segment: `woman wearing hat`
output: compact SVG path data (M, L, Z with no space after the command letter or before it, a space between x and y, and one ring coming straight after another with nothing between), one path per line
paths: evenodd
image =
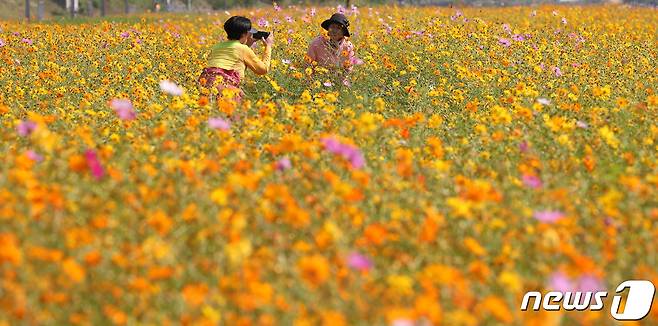
M350 23L343 14L335 13L328 19L324 21L321 25L327 32L327 36L320 35L310 43L307 53L308 57L319 65L326 68L333 69L343 68L347 71L351 71L353 65L356 59L354 50L354 46L346 37L350 36L348 28Z

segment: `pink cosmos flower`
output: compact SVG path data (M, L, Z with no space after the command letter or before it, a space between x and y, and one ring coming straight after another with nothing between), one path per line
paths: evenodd
M101 164L96 152L90 149L85 152L85 156L87 161L87 164L90 170L90 171L96 180L99 181L104 177L105 172Z
M504 38L499 38L498 42L501 46L502 45L506 47L508 47L512 44L511 43L508 39Z
M183 90L177 85L175 83L168 80L161 80L159 84L162 91L170 95L175 96L180 96L183 94Z
M346 78L342 80L344 81L342 82L344 86L349 87L351 87L351 82Z
M563 75L559 67L553 67L553 71L556 76L559 77Z
M4 40L2 39L0 39L0 47L4 47L6 44Z
M36 162L39 162L43 161L43 156L39 154L32 150L29 150L26 152L26 156L30 159Z
M554 223L558 221L563 218L564 218L564 214L562 212L558 211L538 211L534 213L533 217L539 221L545 223Z
M525 185L530 188L535 189L541 188L543 184L541 180L537 177L533 175L522 175L522 180L524 184Z
M37 127L37 125L35 122L28 120L23 120L17 127L17 131L20 136L25 137L29 136Z
M321 143L322 142L326 150L334 154L342 156L345 159L350 162L351 166L354 168L359 169L365 166L365 160L362 153L357 147L347 144L340 143L338 140L333 137L326 137L321 139Z
M361 271L366 271L372 268L373 264L371 260L367 257L358 253L354 252L349 255L347 261L348 266L353 269Z
M283 157L276 162L276 170L281 171L287 170L291 168L292 167L290 159L287 157Z
M450 18L452 21L456 21L458 17L459 18L463 16L463 15L461 11L456 11L455 14L450 17Z
M219 130L224 131L229 131L230 129L230 122L227 121L221 118L209 118L208 121L208 125L210 128Z
M509 34L511 34L511 29L509 24L503 24L502 26L503 30Z
M548 290L553 291L562 292L562 293L575 291L577 285L569 279L569 277L562 272L554 272L549 278Z
M522 141L519 145L519 151L523 153L527 152L529 148L528 143L526 141Z
M259 27L267 27L269 26L269 22L264 18L263 17L259 18L259 19L257 23Z
M588 128L588 124L582 121L579 120L576 122L576 126L583 129L587 129Z
M546 290L560 292L564 293L569 292L576 293L580 292L581 293L580 297L576 296L576 298L581 298L578 303L582 303L586 297L586 293L590 293L593 294L600 291L605 291L605 285L601 279L591 274L587 273L582 275L576 279L572 279L560 271L552 273L548 281L548 289ZM594 299L594 295L590 295L590 300Z
M351 66L352 65L359 65L364 64L364 61L361 59L355 56L353 56L349 58Z
M605 287L601 279L591 274L586 274L581 276L578 280L578 291L585 292L591 292L593 293L601 291L605 291Z
M365 160L361 152L358 148L350 146L349 146L343 155L351 164L353 168L359 169L363 167L365 164Z
M123 32L119 35L123 38L128 38L130 35L131 34L127 31Z
M412 320L408 319L396 319L391 322L391 326L414 326L415 324L416 323Z
M20 41L29 45L33 45L33 41L32 40L27 38L24 38Z
M109 104L116 113L120 119L125 121L134 120L136 117L136 113L134 109L133 105L130 100L126 99L113 99Z
M341 144L340 145L339 141L332 137L326 137L321 140L325 148L325 149L335 154L339 153Z

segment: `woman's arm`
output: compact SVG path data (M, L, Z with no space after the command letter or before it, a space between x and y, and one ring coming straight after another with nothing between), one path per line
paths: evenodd
M320 36L312 40L310 44L308 49L307 54L312 61L317 62L319 63L320 59L320 49L323 45L323 38Z
M270 68L271 56L272 48L270 45L266 45L262 60L257 57L257 56L251 48L247 47L244 48L243 59L246 67L248 68L258 75L264 75L268 73Z

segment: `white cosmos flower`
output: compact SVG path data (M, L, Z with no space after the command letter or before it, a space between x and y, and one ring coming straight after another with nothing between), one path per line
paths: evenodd
M536 100L538 101L537 102L543 105L550 105L551 103L552 102L548 99L544 98L540 98Z
M160 85L161 90L166 93L175 96L181 96L183 93L183 89L181 88L173 82L172 82L168 80L162 80L159 85Z

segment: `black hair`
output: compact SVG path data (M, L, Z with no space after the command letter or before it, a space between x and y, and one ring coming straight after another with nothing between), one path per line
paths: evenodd
M239 40L243 34L251 30L251 22L248 18L240 16L233 16L227 20L224 24L224 29L226 32L229 40Z

